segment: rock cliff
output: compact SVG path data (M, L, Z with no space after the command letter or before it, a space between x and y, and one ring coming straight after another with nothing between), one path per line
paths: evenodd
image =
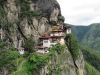
M67 48L64 50L59 54L55 52L55 54L44 68L43 68L38 72L33 72L33 75L85 75L84 64L83 56L81 54L80 56L77 60L73 60L73 58L71 54Z
M24 41L30 38L33 38L37 43L37 39L44 33L50 30L51 26L56 24L60 25L64 23L64 18L61 14L60 6L56 0L0 0L0 22L1 28L2 28L4 33L4 37L3 40L8 43L8 47L10 46L14 46L15 48L19 48L23 45ZM59 75L84 75L84 62L83 57L80 52L80 58L76 59L78 60L73 60L73 58L67 48L61 55L56 54L55 57L52 58L55 60L51 60L50 63L54 65L52 65L53 68L57 66L55 65L59 65L62 69L61 74ZM49 65L47 65L38 72L38 74L37 73L33 73L33 75L43 75L47 75L48 70L47 67ZM51 73L53 74L51 75L57 75L55 74Z
M60 7L56 0L1 0L1 8L3 11L4 16L1 15L2 23L3 24L2 27L3 28L5 33L6 39L7 40L15 46L13 47L20 47L26 38L27 39L31 37L35 39L33 40L37 40L39 36L50 29L50 26L56 24L60 22L59 20L64 20L62 16L61 15ZM19 42L21 42L20 44L19 46Z

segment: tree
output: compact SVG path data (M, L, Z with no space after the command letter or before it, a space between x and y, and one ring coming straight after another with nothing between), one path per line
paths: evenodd
M6 73L7 71L7 73L11 73L12 71L16 70L16 62L17 60L16 59L20 57L19 53L18 52L14 50L15 51L11 50L0 50L0 70L1 70L3 74L0 73L0 75L2 75Z
M74 58L75 59L77 59L79 55L80 50L79 47L78 42L74 36L72 35L67 35L67 37L65 38L67 46L68 46L70 52Z
M34 51L35 46L35 42L32 38L28 38L30 39L25 40L24 48L30 53L34 52L35 50Z

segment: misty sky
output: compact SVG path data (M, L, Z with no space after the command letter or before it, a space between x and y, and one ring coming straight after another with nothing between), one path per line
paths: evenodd
M62 15L65 17L66 21L65 22L70 24L79 25L88 25L92 23L100 23L100 0L57 0L59 3L61 7Z

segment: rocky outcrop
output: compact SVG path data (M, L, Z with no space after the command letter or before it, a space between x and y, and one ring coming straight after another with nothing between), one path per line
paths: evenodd
M59 23L58 22L58 16L61 16L60 9L60 7L56 0L21 0L23 1L17 0L6 0L5 3L4 7L3 5L6 15L5 17L8 19L6 19L8 23L9 21L10 26L9 24L8 28L9 26L8 31L5 30L6 33L10 32L6 37L8 36L11 41L8 42L11 42L14 46L15 47L19 48L17 47L22 45L18 45L18 44L21 39L23 43L25 41L23 40L30 38L30 37L34 39L36 41L40 35L41 35L45 32L47 32L50 28L51 25Z
M84 69L84 60L82 55L80 55L80 57L75 61L74 62L73 58L67 48L63 51L61 52L63 53L59 54L55 53L55 56L53 56L46 66L43 68L38 72L33 72L33 75L85 75L84 72L85 72Z
M78 75L85 75L85 69L84 65L85 67L84 63L85 64L82 52L80 52L80 56L76 59L78 60L73 61L76 62L74 64L76 65L77 69L77 71Z
M4 20L3 24L1 24L4 32L5 33L4 42L5 40L8 44L9 42L9 46L14 46L14 47L19 49L20 48L23 46L24 41L30 38L33 38L37 43L37 39L44 33L49 31L52 25L59 24L57 25L62 25L64 22L64 18L62 17L60 7L57 1L55 0L3 0L1 1L3 5L0 5L1 6L2 6L5 13ZM51 65L51 71L57 67L61 70L61 74L59 75L85 75L83 74L84 70L84 64L82 55L78 60L74 61L73 58L67 48L62 54L56 54L48 64L37 73L32 74L35 75L48 75L48 66ZM52 75L58 75L53 72L52 71Z

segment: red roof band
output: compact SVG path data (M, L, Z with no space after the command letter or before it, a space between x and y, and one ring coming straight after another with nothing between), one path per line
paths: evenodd
M63 35L61 36L49 36L45 37L47 36L41 37L38 39L45 39L56 38L63 37Z

